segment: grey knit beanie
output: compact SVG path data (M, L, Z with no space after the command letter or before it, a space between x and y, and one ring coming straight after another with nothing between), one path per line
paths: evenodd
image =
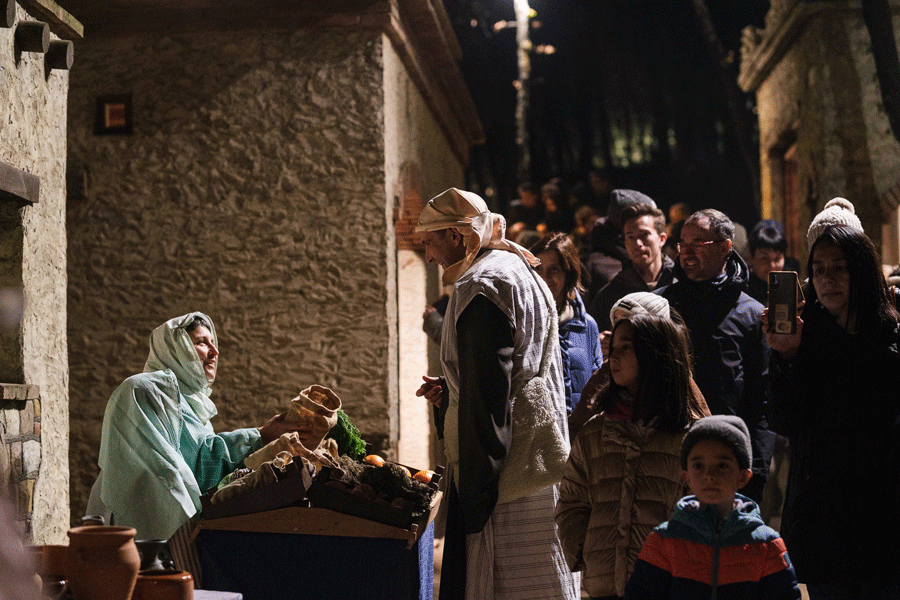
M855 208L851 202L844 198L840 197L836 197L827 202L823 210L815 216L809 227L807 235L808 247L811 248L818 237L826 228L832 225L845 225L863 231L861 221L855 213Z
M716 415L699 419L691 426L684 438L681 447L681 467L687 471L687 461L691 450L700 440L714 440L722 443L731 448L741 469L750 468L752 457L751 441L749 431L743 420L739 417L731 415Z
M610 202L607 213L608 222L614 227L617 232L622 233L623 224L621 221L621 213L623 209L630 205L637 204L648 204L656 208L656 203L648 196L635 190L625 189L616 189L611 192Z

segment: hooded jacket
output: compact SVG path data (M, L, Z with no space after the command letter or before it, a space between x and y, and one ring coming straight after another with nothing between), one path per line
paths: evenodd
M752 499L760 496L774 448L775 434L769 431L765 413L768 394L768 360L769 352L760 321L764 307L745 292L750 271L741 257L732 250L726 259L725 272L722 276L700 282L689 280L677 261L675 267L676 283L656 291L669 300L671 306L680 313L691 335L694 363L694 378L704 397L712 414L737 415L745 421L751 434L754 479L745 491Z
M783 541L776 532L763 523L756 503L737 493L737 506L721 523L713 506L702 507L694 495L679 500L672 519L656 528L648 537L641 551L625 593L626 600L698 600L702 599L731 600L796 600L802 597Z
M190 313L168 321L154 330L151 335L149 356L143 373L127 378L111 395L104 415L99 462L101 473L95 486L99 485L101 501L112 514L116 525L136 527L138 539L169 539L178 528L200 510L200 495L241 464L245 457L261 447L260 431L254 427L216 435L209 421L217 412L209 397L211 390L198 355L186 329L197 315L208 321L215 344L216 334L211 319L201 313Z
M567 410L569 414L578 405L582 391L593 373L602 366L603 358L599 343L599 330L596 322L586 311L580 296L576 295L575 299L568 301L574 313L572 318L559 325L560 348L566 397Z

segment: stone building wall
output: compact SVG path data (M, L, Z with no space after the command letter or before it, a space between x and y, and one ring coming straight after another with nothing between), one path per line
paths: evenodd
M72 515L80 516L97 470L96 462L104 407L111 392L124 378L143 369L150 330L168 318L196 309L209 313L217 326L222 354L213 396L220 414L212 421L217 430L261 424L310 383L332 387L366 439L388 448L398 425L396 330L396 289L384 284L396 279L392 226L393 196L387 196L384 124L384 38L377 30L207 32L123 37L83 42L73 74L70 95L70 173L85 182L83 193L69 200L69 332L71 377ZM97 96L123 93L132 95L133 135L97 136L92 131Z
M460 186L464 180L463 166L459 160L454 160L446 139L390 43L384 41L384 70L386 197L395 199L394 219L410 225L416 222L424 202L450 187ZM418 467L445 463L443 457L435 455L430 404L413 394L421 383L421 375L436 374L433 362L438 350L422 331L422 314L424 307L436 299L437 265L426 265L419 237L408 227L398 226L400 239L392 240L397 248L397 286L398 344L400 417L398 435L398 457L401 462Z
M65 225L66 123L69 74L56 69L45 75L43 54L24 52L17 58L14 49L14 28L0 28L0 110L0 162L40 178L39 202L19 206L0 198L0 253L5 258L0 267L0 286L20 287L24 293L24 310L18 336L22 347L16 371L22 380L0 382L35 387L40 396L19 400L0 400L0 426L4 429L13 460L11 465L18 494L18 516L23 530L34 543L64 543L69 522L68 415L68 371L66 321L66 234ZM44 20L18 6L15 22ZM14 264L8 259L16 254L21 261ZM53 32L50 39L60 39Z
M807 255L805 228L831 197L844 196L852 201L868 235L884 249L885 261L897 262L896 228L881 229L886 220L881 201L900 180L900 148L893 136L882 104L869 37L857 2L842 5L794 0L777 0L772 3L764 31L746 31L740 81L745 90L756 92L759 117L763 200L762 212L765 217L781 218L783 207L781 156L788 146L795 144L799 189L801 260ZM900 33L900 16L894 15L894 29Z

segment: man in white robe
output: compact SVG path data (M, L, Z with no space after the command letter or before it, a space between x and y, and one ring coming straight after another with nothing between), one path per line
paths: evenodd
M504 217L490 212L477 194L451 188L431 200L424 208L417 227L426 249L426 259L444 267L444 284L453 286L444 320L441 348L443 378L426 377L417 394L434 403L439 434L444 438L449 465L448 514L440 594L443 600L464 599L578 598L580 579L567 568L556 532L554 514L562 468L569 449L556 311L549 289L533 268L539 262L526 250L504 239ZM541 392L532 393L539 379Z

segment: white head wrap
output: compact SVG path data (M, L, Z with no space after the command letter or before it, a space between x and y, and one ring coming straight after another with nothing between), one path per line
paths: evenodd
M203 367L190 336L186 330L196 317L201 317L208 323L214 344L218 346L216 332L212 320L203 313L194 312L169 320L152 331L150 339L150 352L144 367L144 372L170 370L177 378L180 390L200 419L206 423L217 414L217 409L209 397L212 391Z
M610 319L612 323L625 316L637 313L648 313L669 319L671 316L669 304L668 300L660 295L648 292L634 292L623 297L616 302L612 307L610 311Z
M465 257L460 261L446 268L443 277L445 284L452 284L470 267L481 249L487 248L517 253L534 268L541 263L527 250L505 238L506 221L502 215L490 212L484 200L477 194L455 188L450 188L430 200L423 209L416 227L416 232L436 231L454 228L465 238L466 250Z

